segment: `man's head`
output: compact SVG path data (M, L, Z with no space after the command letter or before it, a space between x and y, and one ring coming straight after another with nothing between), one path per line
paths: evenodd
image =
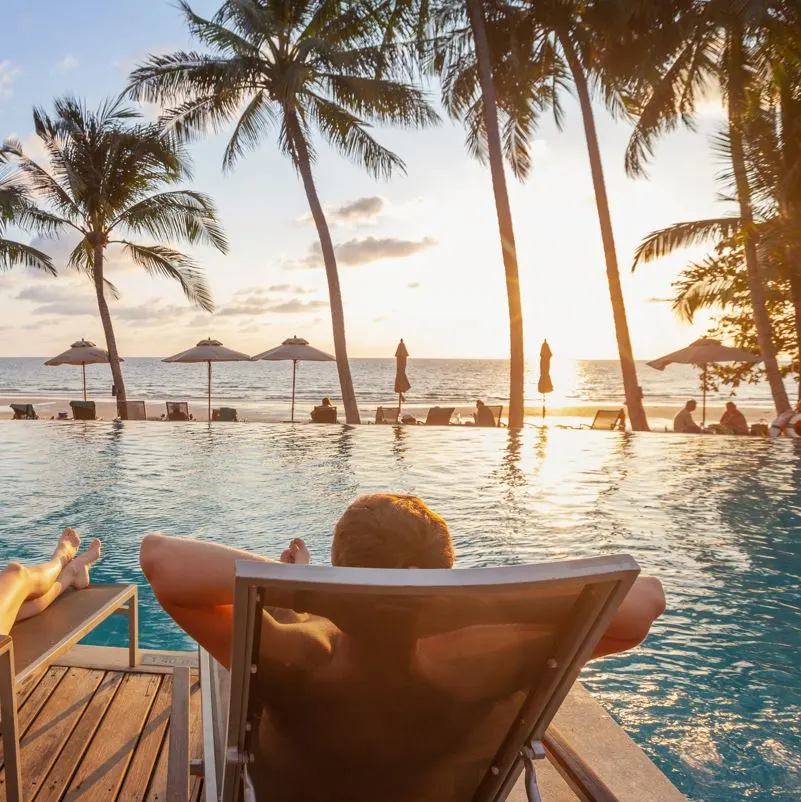
M736 405L734 402L730 401L725 404L727 411L732 412L736 410Z
M330 399L328 397L324 397L322 400L322 404L320 405L327 407L331 405Z
M479 408L483 407L485 405L483 401L481 400L477 400L476 403L476 407Z
M692 412L697 408L697 403L696 401L691 399L686 403L685 408L687 411Z
M360 497L349 506L335 526L331 554L332 564L336 566L382 568L451 568L453 564L453 548L447 525L443 519L431 510L418 497L389 494L372 494Z

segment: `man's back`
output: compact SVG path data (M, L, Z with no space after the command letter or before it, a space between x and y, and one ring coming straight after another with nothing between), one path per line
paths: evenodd
M673 426L674 432L681 433L691 433L698 432L700 429L693 419L692 414L687 408L684 408L675 416Z

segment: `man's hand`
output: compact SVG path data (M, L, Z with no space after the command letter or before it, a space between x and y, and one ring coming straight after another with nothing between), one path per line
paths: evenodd
M288 548L283 551L280 557L280 562L290 564L301 564L305 565L309 564L311 560L309 551L304 541L299 538L294 538L291 542Z

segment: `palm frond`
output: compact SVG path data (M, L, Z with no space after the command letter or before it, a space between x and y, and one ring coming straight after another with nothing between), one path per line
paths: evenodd
M41 251L26 244L0 238L0 271L7 271L16 266L21 266L44 271L55 276L57 272L50 257Z
M254 150L271 126L275 123L276 113L269 103L263 91L257 91L242 113L237 122L226 149L223 160L223 169L227 171L233 168L235 162L246 150Z
M640 262L651 262L661 258L680 248L685 248L714 239L720 240L734 236L741 231L740 217L730 216L703 220L678 223L650 233L642 241L636 250L632 265L633 272Z
M214 311L214 303L204 274L193 259L171 248L160 245L139 245L126 240L116 240L112 243L120 244L133 261L153 275L159 275L172 279L179 283L187 299L194 305L206 311Z

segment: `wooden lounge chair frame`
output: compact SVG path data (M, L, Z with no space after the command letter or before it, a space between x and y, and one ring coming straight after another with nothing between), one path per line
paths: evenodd
M122 411L124 406L127 413L127 420L132 420L143 421L147 420L146 407L145 401L135 401L128 400L117 402L118 417L123 418Z
M167 419L171 421L186 421L190 420L189 415L189 408L187 402L166 402L167 415ZM179 412L186 417L173 417Z
M625 412L622 408L618 410L598 410L589 428L593 430L618 430L625 431Z
M67 591L43 612L14 626L10 634L0 634L0 727L2 738L7 802L22 802L22 777L19 756L19 729L17 717L17 689L38 676L93 629L116 613L128 616L129 665L134 668L139 662L138 637L138 594L136 584L93 584L84 589Z
M37 420L38 416L35 411L33 404L21 404L13 403L9 405L14 413L14 420Z
M375 422L377 424L382 424L397 425L400 412L400 407L385 407L381 406L377 408Z
M481 599L500 591L517 590L556 594L571 589L571 607L561 626L555 629L551 657L532 681L527 698L473 795L473 802L503 802L508 796L523 771L529 802L540 801L534 762L550 753L554 763L570 782L569 769L577 764L577 756L554 737L546 738L546 729L640 571L635 560L625 555L544 564L482 569L442 570L332 568L297 566L290 572L273 565L251 561L237 561L234 595L232 663L230 675L201 649L200 662L204 758L190 765L188 746L188 668L176 669L174 688L184 689L185 699L173 699L167 798L175 801L188 799L190 771L205 776L205 802L233 802L242 798L248 764L253 760L249 752L253 698L251 684L258 653L259 622L267 593L302 594L323 590L345 594L392 598L436 595L458 600L462 594L481 593ZM594 782L594 774L579 767L574 789L599 788L599 794L581 798L610 800L601 782Z
M97 420L96 411L96 405L94 401L70 401L70 406L72 410L74 420L87 420L85 421Z
M436 406L429 409L426 418L425 425L449 425L451 418L455 411L455 407L444 408Z

